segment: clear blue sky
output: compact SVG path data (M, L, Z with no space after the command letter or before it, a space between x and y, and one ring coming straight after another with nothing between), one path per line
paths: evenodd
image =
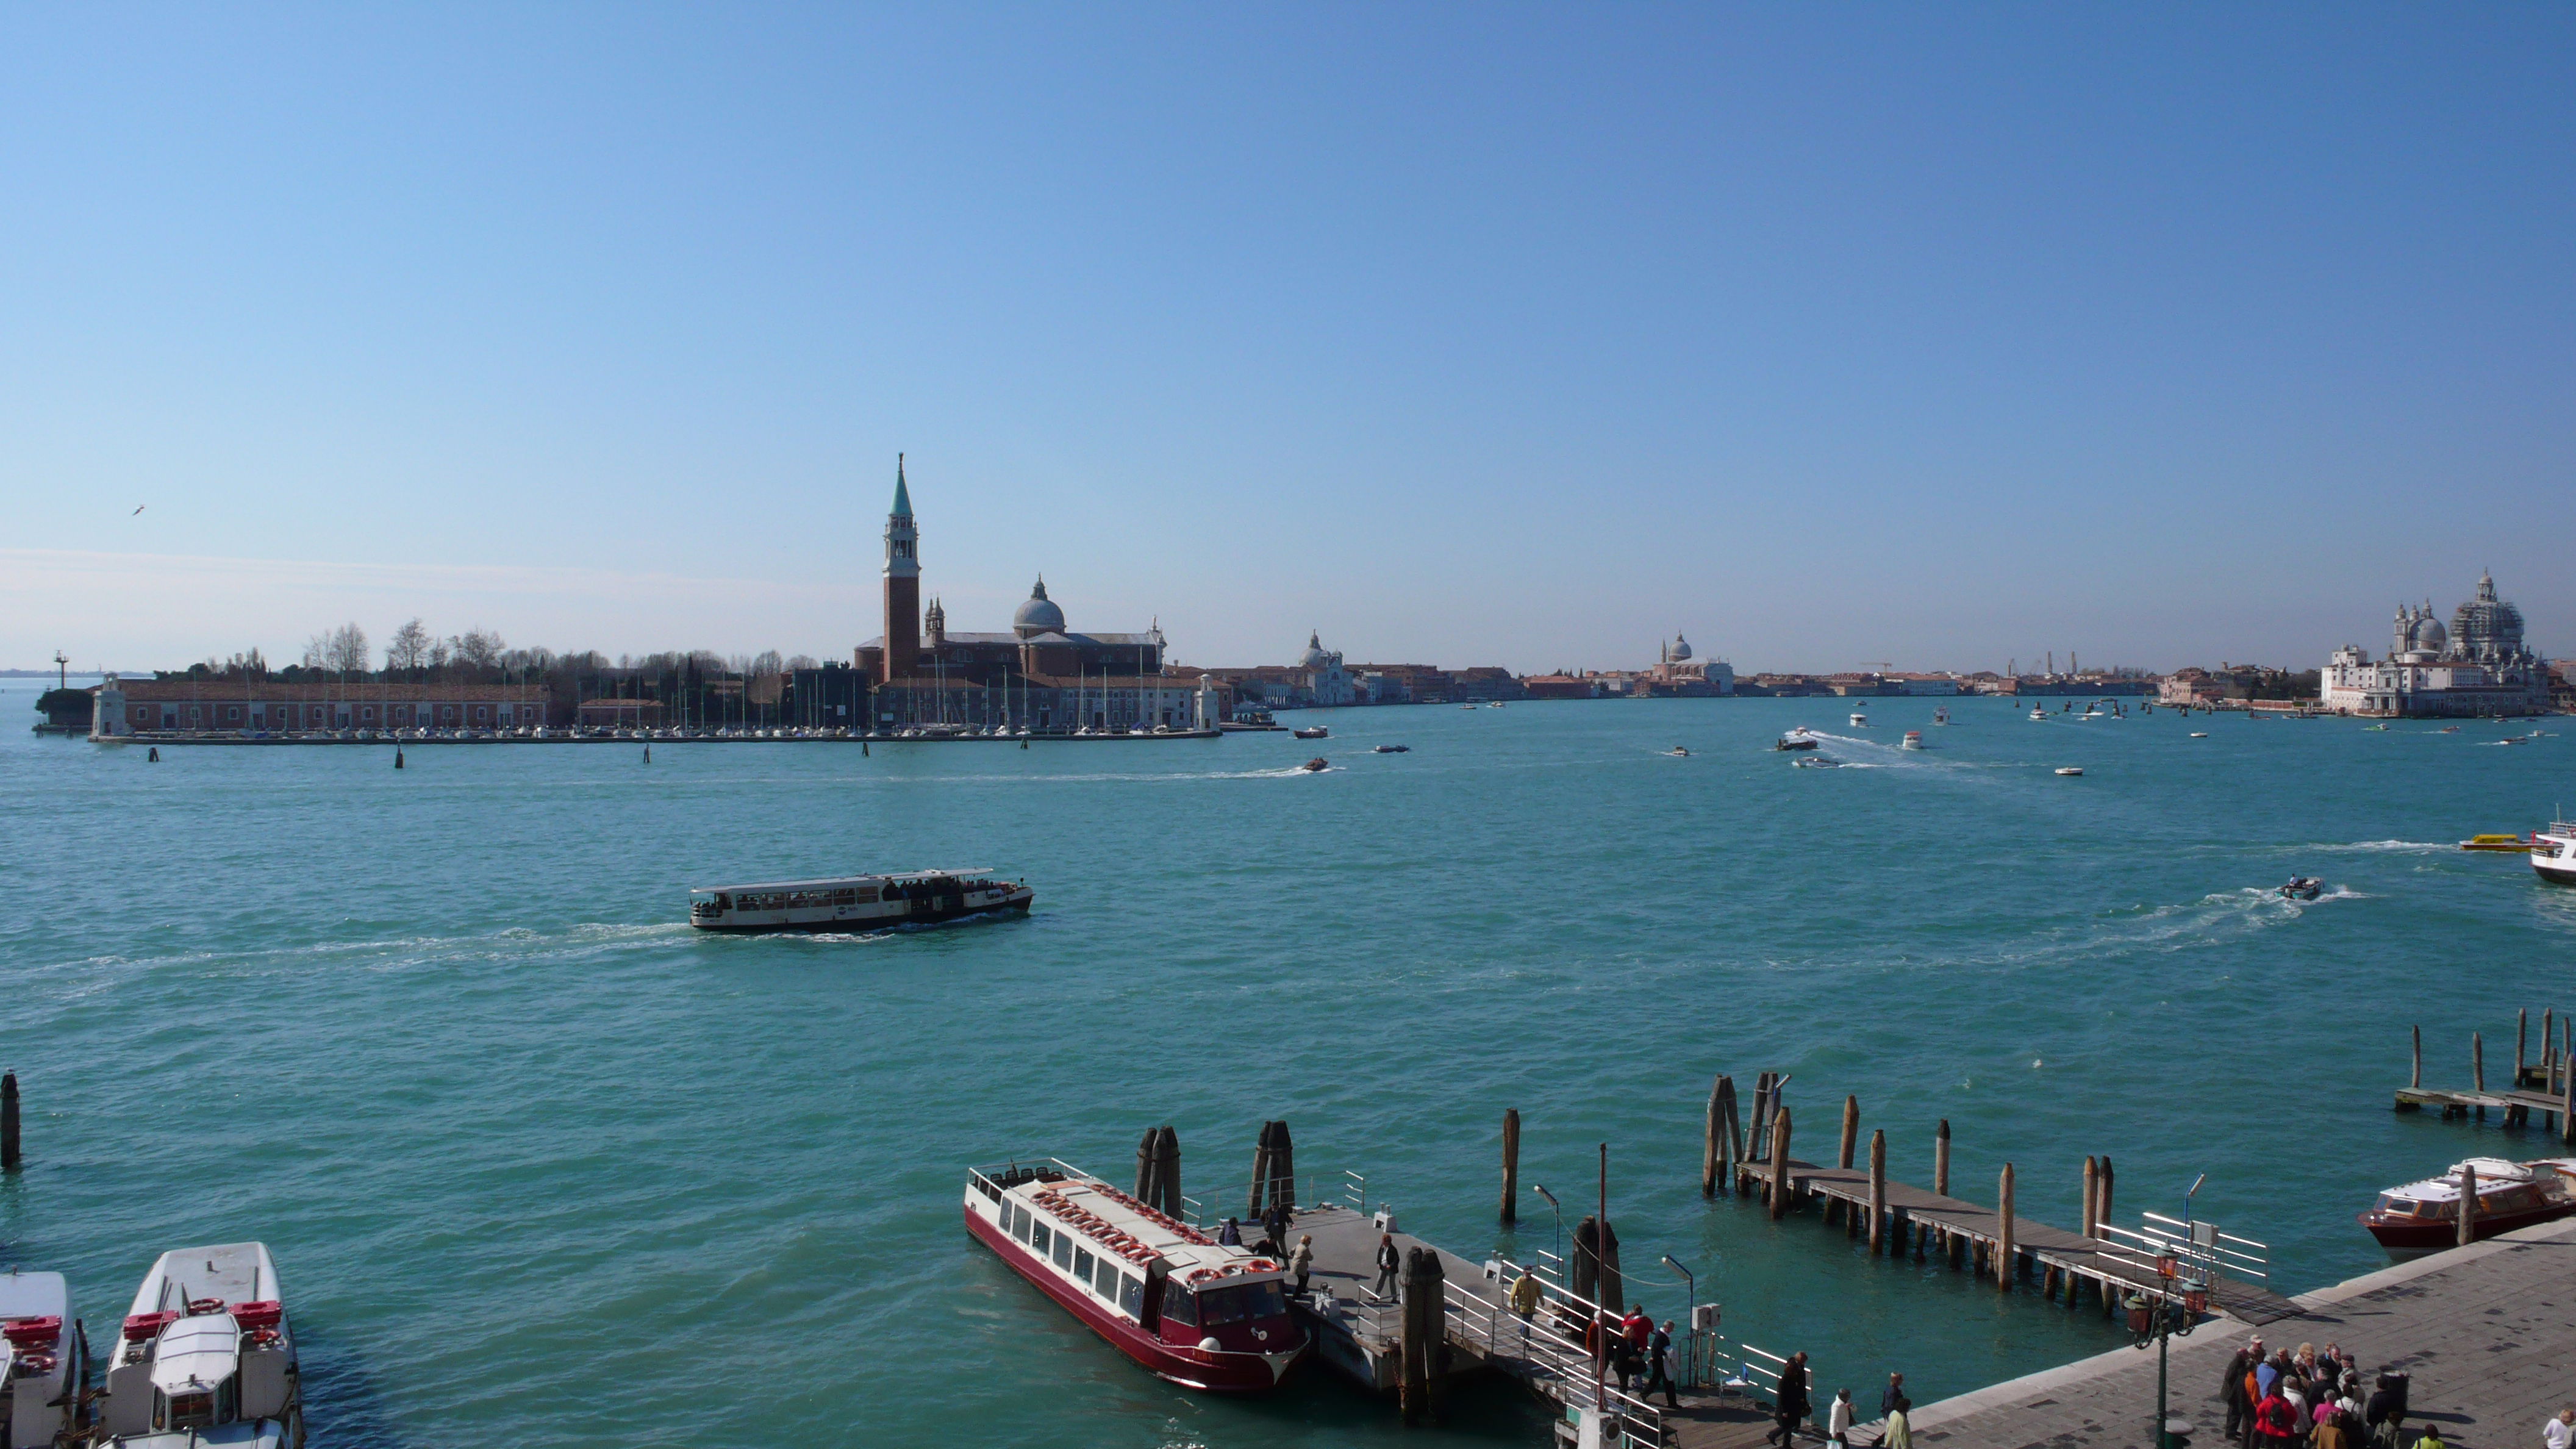
M380 638L405 616L560 648L842 651L879 630L875 571L895 452L909 452L927 581L959 628L998 628L1041 569L1078 630L1163 623L1186 662L1281 661L1315 628L1355 660L1633 666L1676 628L1744 668L1993 667L2052 648L2100 662L2298 661L2349 638L2379 649L2399 596L2453 605L2489 564L2547 651L2576 655L2570 387L2576 380L2576 11L2560 6L788 7L784 6L14 6L0 13L0 494L0 663L172 664L254 643L290 657L310 632L352 617Z

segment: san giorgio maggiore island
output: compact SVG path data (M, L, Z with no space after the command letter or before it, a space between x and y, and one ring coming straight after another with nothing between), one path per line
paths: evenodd
M1702 657L1682 634L1658 644L1656 663L1638 670L1559 669L1520 676L1505 668L1351 663L1314 633L1290 664L1207 668L1174 663L1158 619L1141 630L1078 630L1040 578L1003 632L952 631L939 598L924 600L920 534L901 460L883 536L882 632L853 649L851 663L735 669L707 655L662 654L639 663L523 651L402 666L266 669L255 657L44 692L37 730L117 741L216 744L595 741L616 739L839 740L1189 739L1274 726L1273 711L1408 704L1473 705L1535 700L1837 696L2153 697L2159 704L2302 715L2507 717L2576 708L2567 670L2526 645L2522 615L2484 574L2447 629L2428 604L2400 606L2384 661L2348 644L2311 672L2233 663L2156 674L2134 668L2058 669L2052 653L2039 671L1934 672L1738 673L1724 658Z

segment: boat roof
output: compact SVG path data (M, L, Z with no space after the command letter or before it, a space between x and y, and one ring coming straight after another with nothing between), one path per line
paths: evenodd
M2561 1160L2543 1159L2526 1165L2495 1158L2474 1158L2452 1166L2447 1174L2383 1190L2385 1195L2434 1202L2455 1202L2459 1196L2459 1179L2463 1168L2475 1168L2480 1196L2523 1185L2534 1179L2534 1168L2548 1168L2563 1172L2576 1171L2576 1161L2568 1161L2566 1167L2560 1167Z
M163 1254L140 1286L130 1313L137 1314L183 1310L189 1300L215 1298L227 1304L264 1301L282 1301L283 1295L272 1260L263 1242L241 1243L174 1250Z
M14 1270L0 1277L0 1319L47 1317L69 1318L67 1282L63 1274L52 1272L24 1272Z
M1236 1266L1259 1257L1249 1247L1218 1245L1206 1234L1152 1211L1112 1185L1076 1169L1074 1175L1057 1181L1031 1180L1005 1189L1006 1194L1028 1203L1037 1192L1050 1189L1134 1238L1164 1259L1172 1276L1188 1287L1217 1285L1188 1283L1188 1277L1194 1270ZM1271 1275L1259 1272L1246 1276L1239 1273L1227 1276L1225 1284L1259 1280Z
M882 882L899 882L946 878L986 876L995 873L988 866L939 870L927 870L838 877L776 881L692 888L693 895L721 891L733 892L796 889L834 888Z
M153 1385L167 1395L194 1389L210 1390L232 1374L238 1366L240 1347L240 1328L228 1312L183 1318L165 1328L153 1353L150 1376Z

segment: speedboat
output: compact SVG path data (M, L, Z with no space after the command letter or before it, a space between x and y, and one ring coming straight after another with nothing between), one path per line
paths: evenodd
M2576 885L2576 822L2554 822L2547 831L2535 831L2530 842L2530 863L2537 874L2544 880L2557 884Z
M0 1277L0 1335L6 1338L0 1352L0 1443L34 1449L59 1443L73 1423L72 1407L87 1380L84 1340L70 1312L67 1281L61 1273L12 1271Z
M1326 759L1322 757L1314 757L1297 768L1305 772L1323 772L1329 767Z
M1292 730L1292 738L1300 740L1308 740L1329 738L1329 727L1319 725L1309 728Z
M1908 730L1904 734L1901 741L1901 748L1909 750L1922 750L1924 746L1921 732Z
M2048 717L2047 711L2040 706L2034 706L2028 717L2034 721L2045 721Z
M1945 726L1951 723L1946 707L1936 708L1933 724L1937 726Z
M276 1271L265 1244L250 1242L165 1252L142 1282L108 1364L100 1414L102 1437L122 1449L197 1449L201 1446L242 1446L246 1449L301 1449L305 1437L296 1349Z
M2446 1175L2386 1189L2358 1220L2385 1247L2393 1249L2433 1249L2456 1245L2463 1173L2474 1172L2477 1190L2472 1239L2480 1239L2576 1213L2576 1158L2540 1159L2525 1164L2481 1156L2454 1165Z
M1023 881L1003 880L984 868L785 881L693 889L689 924L698 929L725 933L834 932L881 930L903 925L935 923L1000 911L1028 911L1035 892Z
M2202 731L2194 731L2189 733L2189 738L2200 739L2209 737L2208 732Z
M2505 852L2520 852L2532 848L2532 842L2521 836L2510 834L2482 833L2460 843L2460 849L2470 851Z
M1260 1393L1276 1387L1313 1342L1287 1302L1284 1263L1237 1244L1219 1244L1208 1234L1065 1162L1048 1160L971 1170L964 1191L963 1214L968 1233L1077 1320L1157 1377L1189 1389L1227 1393Z
M2311 901L2318 898L2322 890L2322 879L2309 877L2295 877L2277 889L2285 900Z
M1801 725L1783 736L1773 746L1775 751L1812 751L1819 747L1819 741Z
M2054 770L2055 775L2067 777L2080 777L2085 773L2081 767L2059 767Z
M1854 727L1867 727L1868 722L1865 714L1860 712L1854 712L1849 715L1849 723Z
M1372 753L1385 754L1402 753L1409 752L1409 746L1402 744L1382 744L1372 748Z
M1673 757L1688 757L1689 752L1685 746L1677 745L1670 750L1663 753Z
M1805 756L1791 762L1794 768L1837 768L1841 766L1841 761L1818 754Z

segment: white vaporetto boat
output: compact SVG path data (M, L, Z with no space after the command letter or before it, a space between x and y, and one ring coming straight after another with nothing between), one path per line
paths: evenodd
M75 1401L86 1377L81 1339L71 1319L66 1278L58 1273L13 1271L0 1278L0 1334L5 1334L5 1350L0 1358L0 1443L15 1449L39 1449L56 1444L73 1424Z
M2535 831L2531 838L2529 860L2534 870L2542 879L2559 884L2576 885L2576 822L2555 822L2545 831Z
M740 933L884 930L907 924L927 924L1004 911L1027 912L1035 894L1023 881L1000 880L990 870L979 868L774 882L694 889L689 924L701 930Z
M247 1449L301 1449L305 1435L296 1350L274 1264L263 1243L250 1242L165 1252L142 1282L108 1365L100 1415L100 1443L128 1449L198 1449L202 1446L243 1446Z

